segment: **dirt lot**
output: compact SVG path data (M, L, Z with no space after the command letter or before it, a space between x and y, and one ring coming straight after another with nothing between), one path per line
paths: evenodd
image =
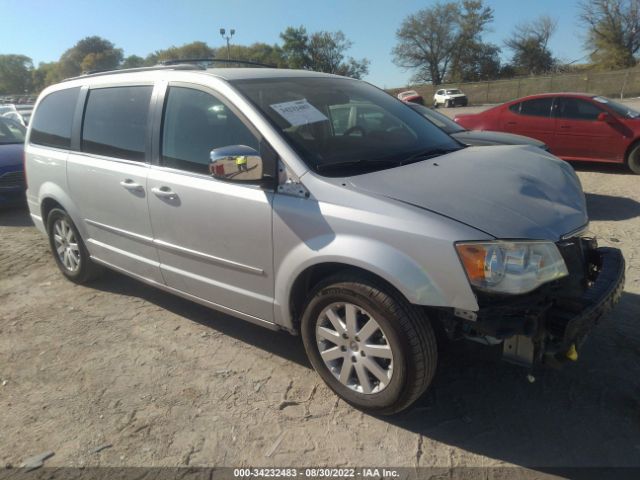
M55 451L47 466L109 465L148 466L206 465L213 466L270 465L436 466L440 467L518 465L541 468L552 466L640 466L640 178L615 167L579 171L586 192L594 231L603 244L622 248L628 261L626 290L616 310L593 334L578 363L563 370L542 372L533 385L525 380L525 371L497 361L497 353L478 345L449 345L443 351L434 385L411 412L392 418L368 417L336 399L309 367L299 339L274 333L174 297L113 273L87 288L63 280L50 256L45 239L32 227L25 210L0 211L0 465L18 465L26 458L48 450ZM97 453L93 449L104 444L112 445Z

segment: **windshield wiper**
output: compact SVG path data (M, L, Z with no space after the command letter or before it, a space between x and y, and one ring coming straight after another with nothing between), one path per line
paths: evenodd
M319 171L334 169L355 167L360 166L376 168L382 165L388 165L397 166L402 165L400 161L388 159L374 160L366 160L362 159L360 160L353 160L345 161L323 164L317 164L316 168L318 172Z
M418 152L399 162L398 165L405 165L416 162L425 160L457 151L464 147L458 148L433 148Z

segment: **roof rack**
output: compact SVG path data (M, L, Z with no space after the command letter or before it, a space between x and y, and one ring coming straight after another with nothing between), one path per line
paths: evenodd
M141 72L159 70L204 70L205 66L189 63L179 64L166 65L162 64L148 67L141 67L124 69L108 70L94 70L85 72L81 75L64 79L63 81L69 81L82 78L93 77L105 75Z
M277 66L272 64L267 64L259 62L245 60L233 59L205 58L190 58L188 59L171 59L165 60L160 62L160 64L167 66L185 64L219 63L230 64L242 64L251 66L255 66L269 68L277 68Z

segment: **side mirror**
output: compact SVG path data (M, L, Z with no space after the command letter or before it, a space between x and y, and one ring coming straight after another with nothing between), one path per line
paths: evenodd
M212 176L218 179L235 182L247 182L254 183L263 181L263 161L259 153L254 149L248 146L242 145L232 145L215 149L210 152L210 157L209 170Z
M609 113L605 112L600 112L597 117L597 120L602 122L611 123L613 122L613 119Z

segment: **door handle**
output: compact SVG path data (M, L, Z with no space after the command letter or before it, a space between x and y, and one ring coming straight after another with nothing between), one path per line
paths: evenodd
M139 191L143 189L143 188L141 184L137 183L131 179L126 179L120 182L121 187L122 186L126 189L135 191Z
M163 198L173 198L177 197L177 194L168 187L167 186L164 186L160 187L154 187L150 190L157 196Z

